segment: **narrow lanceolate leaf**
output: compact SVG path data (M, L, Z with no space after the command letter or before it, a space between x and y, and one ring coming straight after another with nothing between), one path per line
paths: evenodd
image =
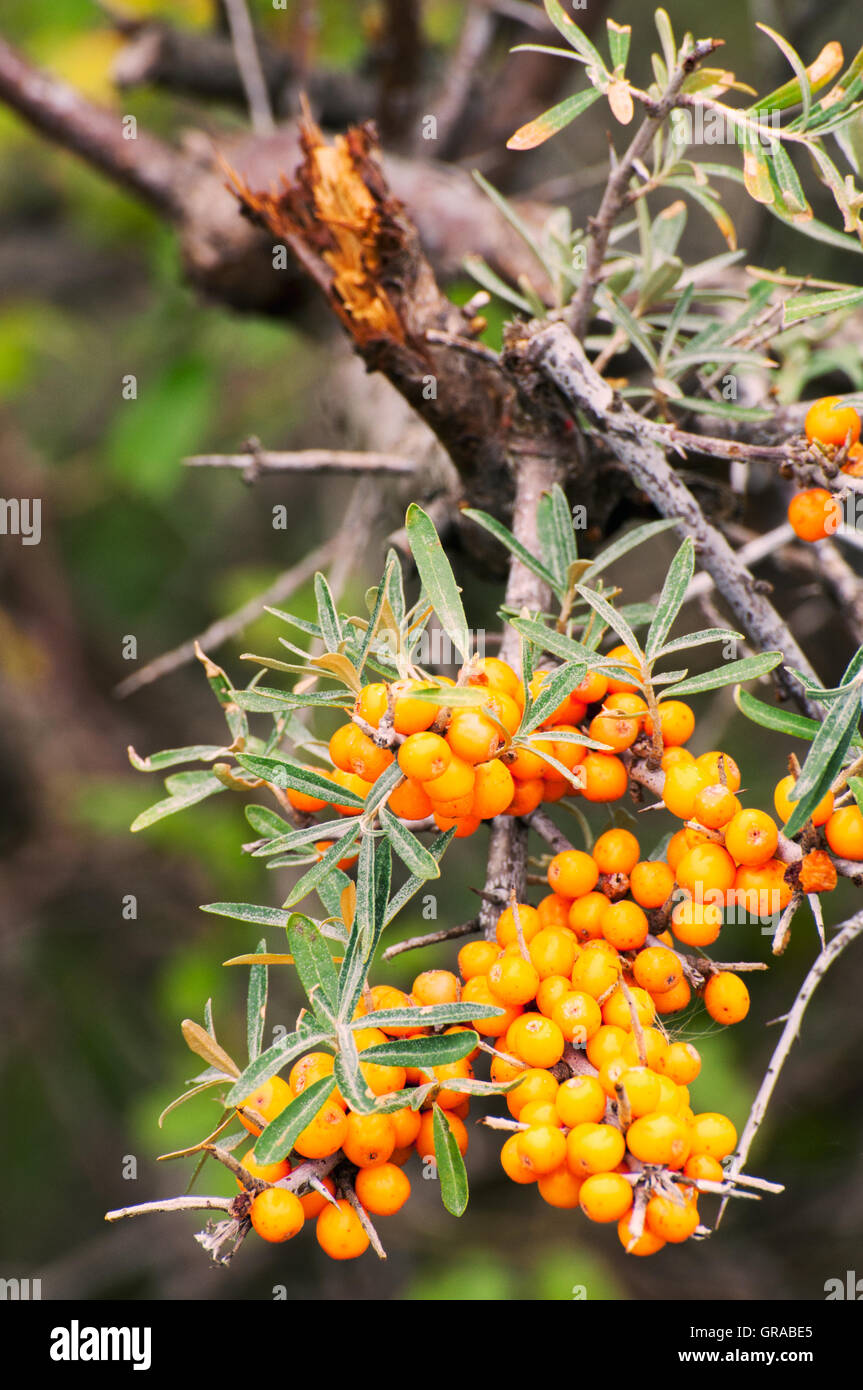
M338 993L338 979L330 948L326 945L316 923L303 914L296 913L291 916L287 930L288 945L293 955L298 974L313 1010L321 998L331 1009L335 1007Z
M855 799L858 808L863 812L863 779L856 776L852 776L848 778L848 785Z
M445 1113L436 1103L433 1110L433 1126L435 1157L443 1204L452 1215L461 1216L467 1207L469 1195L468 1179L463 1159Z
M507 142L507 148L520 151L536 148L576 119L599 99L602 93L592 86L584 91L563 100L514 132Z
M676 684L669 686L663 693L663 698L675 698L720 688L744 680L752 680L767 674L783 661L782 652L769 652L727 663L722 667L690 677Z
M818 721L785 709L768 705L755 697L738 685L734 692L734 700L739 710L755 724L784 735L811 741L821 726Z
M411 699L416 699L433 704L442 705L452 709L471 708L481 709L490 700L490 692L487 688L479 686L443 686L430 683L411 690Z
M329 875L338 869L339 860L347 855L354 846L359 830L356 826L349 834L334 842L322 855L319 861L303 875L301 879L295 884L283 906L288 909L301 901Z
M666 639L670 630L682 607L686 592L694 571L694 541L688 536L681 545L671 564L657 604L656 614L647 634L645 645L645 655L651 660L656 658Z
M585 664L592 670L596 670L637 685L641 685L640 678L630 668L600 656L593 650L536 620L512 617L509 624L518 632L540 648L558 656L565 661Z
M361 798L347 788L335 786L333 782L320 773L306 769L300 765L283 759L248 754L238 756L237 761L245 770L283 790L295 790L330 803L336 791L339 805L351 806L361 811L364 804Z
M265 1024L268 990L268 972L267 965L263 963L252 965L249 974L247 997L247 1041L249 1062L253 1061L260 1055ZM266 942L263 938L258 944L258 954L263 956L266 951Z
M239 1069L232 1059L216 1041L208 1031L192 1020L186 1019L181 1024L182 1035L188 1047L211 1066L229 1076L239 1076Z
M812 100L812 94L809 77L806 66L794 47L779 33L763 22L757 22L756 27L771 38L784 55L793 69L799 90L799 97L802 107L802 129L807 124Z
M517 557L526 568L544 582L560 599L563 595L563 585L547 566L522 545L508 528L493 517L480 509L467 508L462 511L461 515L474 521L498 539L511 553Z
M207 657L196 641L195 646L195 655L203 666L207 680L221 707L233 740L244 739L248 736L248 723L245 713L237 702L235 689L224 671Z
M772 148L770 161L772 176L781 200L794 222L811 220L813 213L805 194L799 177L792 161L781 141L777 140Z
M489 1097L489 1096L506 1094L521 1083L522 1077L516 1077L506 1082L494 1082L471 1078L453 1078L446 1083L448 1089L453 1089L462 1094Z
M657 535L673 527L676 523L673 519L647 523L635 527L605 547L593 561L589 573L589 578L592 583L594 577L634 548L652 539Z
M368 1084L360 1068L360 1061L355 1039L351 1030L340 1025L338 1032L339 1049L335 1060L334 1075L341 1094L355 1112L362 1114L370 1114L376 1108L377 1098Z
M597 49L582 30L570 17L557 0L544 0L545 9L549 19L557 30L577 53L596 71L597 76L608 76L607 72Z
M237 701L245 711L256 713L265 713L279 715L296 708L310 708L345 707L352 700L343 689L339 690L319 692L310 691L300 693L260 687L237 692Z
M419 875L411 875L394 894L387 907L384 920L385 926L390 924L409 900L415 895L428 879ZM455 835L455 827L440 834L428 847L429 852L439 864L446 848Z
M335 1089L334 1075L328 1075L311 1084L268 1124L255 1144L254 1155L256 1163L263 1164L278 1162L290 1153L297 1138L312 1120Z
M366 1049L360 1054L362 1062L387 1066L423 1068L442 1065L461 1060L474 1050L479 1040L478 1035L470 1029L463 1032L434 1036L397 1040L376 1045Z
M721 417L733 422L759 422L772 418L772 412L764 408L753 406L749 407L737 405L731 402L714 400L710 398L691 398L683 396L675 398L669 397L667 402L670 407L677 407L690 413L696 413Z
M775 202L775 190L771 176L769 160L758 138L747 129L738 137L743 149L743 170L745 187L750 196L756 201L763 204L771 204Z
M332 1040L331 1033L322 1029L304 1027L283 1037L260 1054L238 1077L225 1099L226 1106L240 1106L266 1081L279 1072L298 1056L325 1043L330 1044Z
M841 71L843 60L842 45L833 40L824 47L819 55L805 71L805 84L801 81L800 76L790 79L782 86L767 94L750 108L750 114L770 110L784 110L799 104L803 99L804 84L811 93L819 91ZM781 37L763 24L758 24L778 44Z
M222 902L201 905L200 910L214 915L218 915L264 927L286 928L289 915L283 910L255 904Z
M463 265L468 274L480 284L483 288L528 314L532 313L531 307L528 301L514 290L499 276L493 271L481 257L473 255L464 258Z
M430 852L408 828L384 805L379 812L380 824L386 832L394 851L411 873L426 880L439 877L440 871L438 862Z
M361 994L368 970L386 921L392 863L390 843L386 837L376 838L368 834L363 838L357 874L357 894L355 919L339 976L339 1015L342 1021L351 1018Z
M375 1027L383 1029L394 1027L437 1027L448 1026L501 1015L505 1010L495 1005L484 1005L465 1002L372 1011L359 1018L351 1020L348 1026L352 1029Z
M786 327L823 314L854 309L863 303L863 289L848 286L842 289L824 293L814 292L792 297L786 300L783 306L783 325Z
M717 641L736 641L743 640L743 635L730 629L724 628L703 629L691 634L684 635L665 644L655 655L656 660L660 659L665 656Z
M327 580L323 573L317 572L314 578L314 588L319 624L327 652L334 653L339 651L344 635L335 602Z
M572 515L565 493L559 485L555 484L549 493L541 498L537 510L537 522L544 559L564 589L568 587L571 569L579 560Z
M244 809L247 821L258 834L267 838L273 838L290 832L292 828L289 822L268 807L256 805L247 805Z
M450 565L434 525L427 513L415 502L407 509L406 522L408 541L424 589L444 630L458 653L465 659L470 655L470 637L461 597Z
M175 749L163 750L142 759L130 745L127 750L130 763L137 770L143 772L157 771L187 762L200 761L211 761L220 755L226 755L225 745L197 745Z
M539 694L533 702L519 732L527 733L535 729L557 709L571 692L581 683L587 673L587 662L563 665L543 683Z
M151 806L137 816L130 827L132 832L140 831L163 819L226 789L217 777L204 770L177 774L167 779L165 784L170 793L169 797Z
M289 830L284 834L269 840L263 845L253 851L253 857L268 857L295 849L311 843L342 838L343 835L351 833L350 819L340 818L336 820L315 823L299 830Z
M641 650L637 640L629 625L619 612L602 596L586 586L578 585L576 591L616 633L640 666L641 658Z
M609 48L613 70L622 72L625 68L627 62L630 46L632 30L631 25L621 25L608 17L606 23Z
M801 830L819 802L829 789L842 767L845 756L857 729L861 711L861 693L859 687L852 687L846 694L832 703L814 740L800 774L790 794L797 803L784 831L790 838Z

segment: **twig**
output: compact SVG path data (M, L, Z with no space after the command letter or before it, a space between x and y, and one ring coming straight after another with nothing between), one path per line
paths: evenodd
M450 59L441 91L430 105L437 119L437 136L441 154L446 154L450 138L459 123L470 97L475 71L493 38L496 22L488 7L471 0L456 47Z
M383 453L356 451L312 449L297 451L267 451L251 449L247 452L232 454L209 454L189 456L183 459L184 466L241 470L251 482L258 473L305 472L351 474L380 473L413 474L416 466L411 460Z
M817 680L817 675L787 625L757 587L754 580L724 536L706 520L696 500L667 461L660 445L645 437L645 420L630 408L594 370L581 345L563 324L559 322L541 326L527 347L527 355L556 385L572 406L587 413L636 485L647 494L661 515L676 519L679 531L695 540L700 562L709 573L741 625L761 650L780 649L786 661ZM807 715L820 719L821 709L781 665L773 675Z
M476 933L479 929L479 918L474 918L467 922L447 929L443 929L424 935L410 938L389 947L383 952L383 960L389 960L406 951L419 948Z
M351 1182L345 1182L340 1184L343 1194L355 1212L361 1225L369 1238L370 1244L380 1260L387 1260L387 1255L374 1226L366 1210L362 1205L357 1197Z
M241 80L246 94L253 130L258 134L272 134L276 128L268 90L247 5L245 0L223 0L224 9L227 19Z
M645 158L658 131L678 102L682 85L687 75L720 44L718 40L697 41L670 76L667 89L660 100L646 117L610 176L597 213L590 223L585 270L567 313L567 321L576 337L583 339L590 321L595 293L603 272L605 256L613 227L625 204L629 183L636 165Z
M555 854L570 850L574 847L571 842L554 823L545 811L537 809L525 818L527 824L548 844Z
M815 960L799 990L754 1101L736 1152L728 1171L729 1178L737 1179L746 1161L753 1142L762 1123L774 1090L793 1044L799 1034L806 1009L816 988L832 964L863 930L863 911L850 918ZM715 1225L720 1224L726 1203L723 1199Z
M107 1212L104 1219L110 1222L152 1213L205 1210L218 1210L230 1213L237 1198L216 1196L182 1196L174 1198L143 1203Z

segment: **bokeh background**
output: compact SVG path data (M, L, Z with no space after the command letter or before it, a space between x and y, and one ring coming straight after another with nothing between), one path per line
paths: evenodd
M221 961L256 944L254 929L199 913L198 904L219 899L280 903L288 882L238 851L248 832L240 798L223 796L133 837L127 827L162 786L129 768L127 744L142 752L222 739L221 715L194 663L120 701L113 688L130 673L122 642L135 636L140 665L195 634L260 591L335 530L358 499L350 482L267 479L248 489L236 476L180 467L185 453L233 449L252 432L276 448L352 442L342 389L345 353L320 311L297 322L241 316L201 299L183 282L173 233L131 198L0 110L0 448L3 495L43 498L42 544L0 538L0 914L4 1211L0 1275L42 1278L43 1298L268 1299L278 1284L296 1299L567 1300L583 1285L589 1299L821 1299L825 1280L860 1266L863 1228L860 949L853 949L820 990L751 1160L751 1170L788 1185L784 1196L733 1204L718 1236L644 1262L625 1258L614 1235L508 1184L497 1163L498 1139L480 1128L471 1131L471 1207L459 1222L442 1210L435 1184L415 1175L413 1199L398 1217L382 1223L390 1259L339 1267L322 1256L310 1232L283 1249L249 1239L229 1270L214 1269L192 1238L200 1218L156 1216L109 1229L105 1209L182 1192L190 1165L157 1163L157 1156L201 1137L213 1124L213 1101L193 1101L156 1128L157 1115L197 1068L180 1039L179 1022L212 1000L221 1042L242 1056L245 971L220 969ZM705 1055L695 1107L725 1110L742 1126L783 1015L817 950L814 924L801 911L787 955L752 980L753 1008L745 1025L723 1033L700 1012L682 1028ZM789 33L808 58L833 37L851 54L863 40L858 2L823 4L670 1L675 26L725 36L727 63L762 87L785 79L777 53L753 28L759 18ZM90 0L5 0L2 35L94 98L127 111L109 76L120 40ZM591 115L527 164L493 149L484 164L509 191L550 183L582 218L600 189L589 168L604 159L606 118ZM376 4L330 0L277 13L262 0L251 8L273 42L291 42L300 9L316 18L315 54L345 75L366 65L380 15ZM851 652L847 630L816 581L780 558L763 572L829 686ZM700 702L698 748L727 747L741 764L752 804L767 804L789 749L785 741L744 724L722 696ZM737 199L741 239L754 263L852 280L860 271L831 249L796 238ZM173 137L190 128L243 128L243 112L144 88L134 90L133 108L142 126ZM438 926L470 917L483 876L482 836L451 852L438 894ZM393 488L390 509L355 545L343 602L357 612L406 498ZM426 0L427 67L443 68L458 35L465 5ZM274 652L281 629L267 616L213 654L241 682L241 651ZM193 30L215 23L210 0L123 0L130 13L158 12ZM845 351L840 368L824 357L803 394L863 386L859 351ZM491 625L500 587L455 557L476 626ZM671 546L618 571L630 601L656 592ZM454 946L402 957L376 976L404 986L419 968L453 964ZM768 958L769 944L753 927L731 927L722 936L724 958ZM744 519L761 531L782 519L782 496L763 479ZM636 70L654 41L649 7L628 0L609 12L636 25ZM298 1004L286 971L272 973L270 1023L290 1023ZM853 891L842 886L828 906L832 923L853 910ZM483 100L493 101L506 46L491 56ZM311 617L311 584L304 583L286 606ZM228 1176L210 1169L198 1189L230 1192ZM648 850L667 828L659 812L641 832ZM272 506L283 503L292 519L288 532L272 529ZM120 377L137 374L138 401L123 401ZM706 219L694 221L693 246L716 234ZM424 928L417 909L397 929L407 935ZM457 156L471 167L470 121ZM127 894L137 897L137 920L122 917ZM509 112L513 125L537 112ZM836 220L824 198L818 215Z

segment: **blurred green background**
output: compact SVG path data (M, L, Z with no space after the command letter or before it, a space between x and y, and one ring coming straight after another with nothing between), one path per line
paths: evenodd
M291 1298L463 1300L642 1298L815 1299L862 1256L859 949L823 985L750 1162L752 1171L787 1184L784 1196L733 1205L718 1236L642 1262L624 1257L613 1229L590 1228L580 1215L554 1211L503 1178L493 1134L471 1127L471 1207L459 1222L442 1210L435 1185L413 1170L414 1197L398 1217L381 1223L390 1259L337 1266L321 1255L310 1230L284 1250L249 1239L229 1271L214 1270L192 1238L200 1218L157 1216L107 1229L104 1210L182 1191L190 1165L155 1162L213 1127L214 1102L197 1100L156 1128L157 1115L197 1067L182 1044L178 1024L212 997L220 1041L242 1057L245 972L219 963L257 943L254 929L200 914L198 904L218 899L279 903L288 881L238 852L249 833L240 798L223 796L132 838L128 823L162 792L160 782L131 771L125 753L222 739L222 717L195 665L118 702L111 690L129 672L122 641L133 634L144 663L254 595L339 525L353 484L270 479L246 489L235 475L181 469L184 453L234 449L251 432L278 448L339 440L338 404L329 388L333 346L328 334L236 315L201 301L183 284L173 234L130 198L0 110L0 447L4 495L43 498L43 543L27 548L4 536L0 553L0 790L3 1172L6 1195L0 1275L42 1278L44 1298L266 1299L281 1284ZM741 1126L785 1011L816 951L815 929L803 910L786 957L752 980L753 1010L744 1026L723 1033L700 1011L682 1027L705 1055L695 1107L724 1110ZM89 0L5 0L2 34L92 96L124 110L108 79L118 41ZM852 52L862 40L858 5L727 3L721 10L695 1L667 5L678 28L722 29L729 66L764 85L765 64L782 67L752 25L759 18L791 33L808 57L835 36ZM696 749L725 746L740 762L751 803L767 805L789 750L785 741L744 724L722 696L702 703ZM849 639L814 586L776 570L780 598L828 685L841 671ZM750 206L742 217L752 261L848 278L854 271L828 250L760 222ZM372 4L320 3L319 54L332 66L357 64L376 16ZM438 894L438 926L468 918L483 880L482 835L451 852ZM240 125L240 115L142 89L133 98L140 124L165 134L196 124ZM604 155L605 123L600 118L552 146L535 168L535 180ZM282 628L266 617L214 655L241 682L240 651L274 652ZM425 12L437 62L450 51L465 7L429 1ZM630 601L658 588L670 546L620 572ZM364 548L343 600L356 611L383 554L383 529ZM491 623L499 589L459 566L475 626ZM403 957L376 976L404 986L419 968L453 964L454 947ZM769 944L752 926L723 933L724 958L768 958ZM290 1024L299 1003L284 970L271 983L270 1024ZM160 11L188 26L211 24L210 0L175 0ZM611 5L616 20L634 20L639 53L654 42L648 6ZM781 519L781 502L767 490L758 500L758 530ZM854 895L844 886L828 905L834 923L851 909ZM272 507L281 502L296 519L287 533L272 529ZM278 38L284 20L260 2L255 17ZM646 850L669 828L658 813L642 833ZM221 1170L204 1174L198 1190L231 1191ZM121 399L121 376L137 375L138 400ZM285 606L310 614L310 584ZM425 927L415 907L400 928L406 936ZM121 915L127 894L137 897L137 919ZM130 11L159 11L159 4L127 0ZM817 386L849 389L840 375Z

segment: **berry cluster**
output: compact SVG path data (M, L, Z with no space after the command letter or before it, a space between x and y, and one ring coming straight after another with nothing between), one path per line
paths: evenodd
M851 476L863 476L863 446L860 442L861 418L852 406L842 406L840 396L828 396L815 401L809 409L805 418L805 430L808 441L834 453L840 450L845 451L841 471ZM808 542L815 542L835 533L842 521L842 508L839 500L828 489L817 487L800 490L791 500L788 510L788 520L797 537Z
M588 802L609 802L621 798L627 790L627 772L617 753L629 746L632 709L647 710L643 699L632 694L634 687L592 671L538 727L550 735L515 744L511 742L521 723L525 704L524 685L508 663L489 656L474 663L465 684L484 688L488 695L481 705L448 710L415 694L426 683L416 679L365 685L358 695L350 722L341 725L330 738L329 752L335 771L321 774L365 800L372 783L397 759L404 778L388 796L389 810L407 822L433 818L441 830L455 829L457 839L473 834L481 822L502 814L521 816L577 790ZM313 814L329 804L342 815L356 815L354 808L289 789L288 798L296 810ZM592 706L596 708L586 731L592 740L606 745L610 751L597 751L574 739L584 736L579 726ZM530 677L530 697L537 698L551 673L543 669ZM622 645L607 654L620 667L632 667L633 657ZM455 683L435 676L437 686Z
M361 1215L388 1216L398 1212L410 1196L411 1182L403 1168L414 1153L423 1161L435 1159L432 1103L442 1109L462 1155L467 1149L470 1099L452 1084L473 1077L471 1057L425 1070L361 1062L360 1069L367 1086L376 1097L434 1082L434 1092L420 1109L406 1105L386 1113L356 1114L336 1087L294 1143L291 1155L278 1163L259 1165L251 1148L239 1161L250 1177L269 1184L253 1196L248 1216L255 1231L268 1242L284 1242L299 1233L306 1219L315 1219L318 1244L335 1260L356 1259L371 1243ZM334 1073L334 1057L326 1051L310 1051L293 1064L287 1081L277 1075L260 1086L237 1113L243 1126L256 1137L263 1130L259 1120L269 1123L309 1086ZM458 978L446 970L429 970L415 977L410 995L388 984L370 987L357 1009L355 1018L386 1010L456 1002L462 997ZM357 1029L353 1037L359 1053L391 1039L427 1035L428 1028L387 1026ZM300 1184L299 1194L284 1184L293 1173ZM329 1172L317 1172L321 1160ZM465 1031L457 1026L443 1032Z

